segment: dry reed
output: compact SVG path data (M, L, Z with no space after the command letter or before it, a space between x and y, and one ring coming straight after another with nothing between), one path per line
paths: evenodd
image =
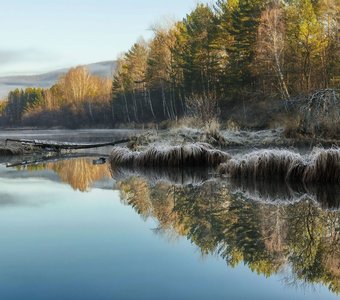
M330 149L315 149L311 154L304 157L297 153L286 150L261 150L250 153L240 158L232 159L227 162L220 165L218 169L219 173L234 178L244 178L254 180L279 180L289 182L320 183L340 183L340 148L334 148Z
M201 167L205 166L210 167L215 167L224 162L230 159L230 155L225 152L213 148L209 145L204 143L196 143L192 144L188 144L179 146L157 146L151 147L144 151L140 152L132 151L126 148L115 147L110 156L110 162L112 167L122 166L129 167L150 168L173 167Z

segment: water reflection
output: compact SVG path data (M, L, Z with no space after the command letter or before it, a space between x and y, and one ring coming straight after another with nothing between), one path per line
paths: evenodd
M203 255L217 254L223 258L229 266L234 267L242 262L254 272L268 276L285 271L285 279L288 284L323 284L336 293L340 293L340 212L336 210L325 210L321 206L305 197L296 202L284 205L280 203L251 201L241 193L235 193L230 189L230 185L222 181L208 181L200 185L175 185L168 182L152 182L140 176L134 176L119 181L119 186L123 203L132 206L144 219L153 218L158 222L157 232L171 236L185 236L193 243L198 246Z
M238 194L247 199L263 202L270 202L280 204L289 204L293 202L298 202L307 198L317 203L326 209L338 209L340 206L340 186L335 184L309 184L298 182L283 182L279 180L266 180L260 181L249 178L245 179L220 178L212 169L202 168L192 168L178 169L174 168L132 169L122 167L118 168L112 168L111 172L114 178L119 181L134 176L141 176L147 179L152 185L160 181L175 185L200 185L207 181L213 180L216 181L223 181L228 187L229 191L233 194Z
M72 186L73 190L88 191L95 182L113 176L121 193L121 202L130 206L144 219L152 218L157 221L156 233L171 237L184 236L199 248L203 255L220 255L230 267L234 267L242 263L254 272L268 276L282 272L288 284L315 284L320 283L328 287L333 293L340 293L340 235L339 186L305 186L275 182L232 181L228 179L217 179L210 170L203 169L189 170L155 170L151 172L140 170L110 170L107 164L93 165L91 157L36 164L17 168L32 171L51 170L58 174L62 181Z
M73 189L83 192L88 192L95 182L111 177L110 171L107 164L98 165L94 165L92 158L77 158L75 159L61 160L53 162L34 164L23 166L18 166L17 169L20 170L26 170L34 172L36 171L51 170L55 172L58 175L62 182L69 184Z
M338 209L340 205L340 186L333 184L320 184L292 183L285 182L274 180L268 181L241 180L230 179L228 181L230 186L234 193L240 193L243 197L257 201L274 202L282 204L285 204L293 202L298 202L307 198L315 202L320 205L325 209Z

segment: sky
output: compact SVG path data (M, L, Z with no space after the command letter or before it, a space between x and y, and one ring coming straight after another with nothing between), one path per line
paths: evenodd
M152 36L151 25L171 20L180 20L196 6L198 0L0 0L0 76L7 76L21 74L37 74L61 68L84 64L116 59L119 54L129 49L132 44L142 36L147 39Z

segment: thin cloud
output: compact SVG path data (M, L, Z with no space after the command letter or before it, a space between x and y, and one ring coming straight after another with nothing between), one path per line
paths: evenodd
M24 63L22 62L28 63L37 62L41 63L43 61L47 61L55 58L55 56L50 53L48 53L35 49L22 49L18 50L4 49L0 49L0 66L7 66L12 64L16 65L19 63Z

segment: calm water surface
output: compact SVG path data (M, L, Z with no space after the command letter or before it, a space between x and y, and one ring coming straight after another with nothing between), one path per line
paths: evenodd
M319 204L308 197L291 203L263 202L247 199L253 190L244 193L235 191L225 182L207 181L196 184L197 180L184 184L172 183L139 176L111 174L108 165L92 165L92 158L80 158L12 168L7 168L3 163L0 168L0 299L168 299L337 299L340 291L340 266L339 213L335 207Z

